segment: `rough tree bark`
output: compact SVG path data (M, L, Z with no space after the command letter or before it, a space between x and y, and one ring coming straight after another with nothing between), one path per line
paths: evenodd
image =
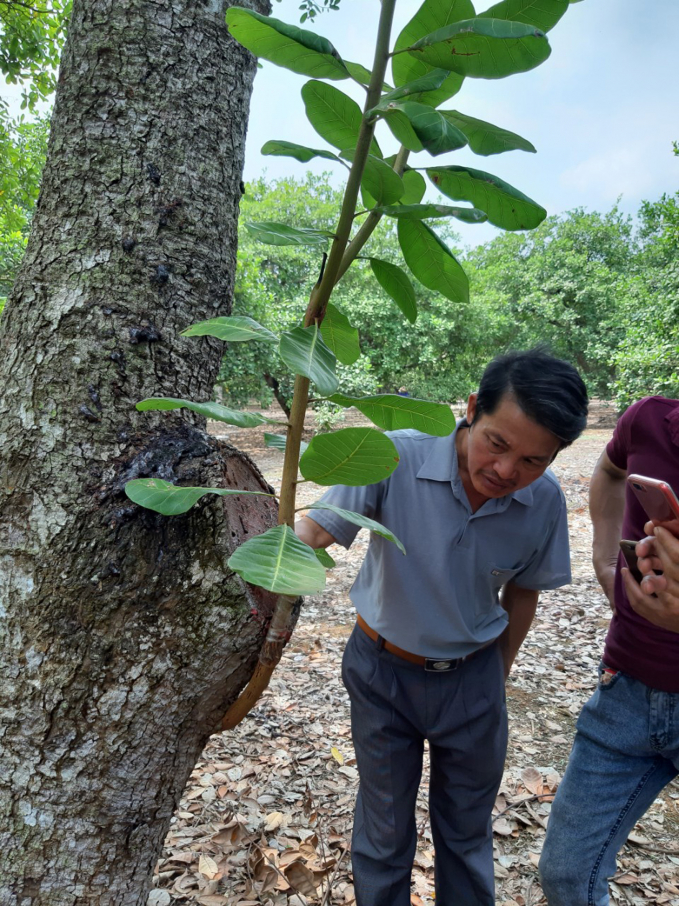
M44 180L25 263L0 324L0 905L5 906L138 906L146 901L152 870L173 811L203 745L252 671L272 601L226 570L225 562L236 543L277 522L271 498L208 498L184 517L164 518L129 504L122 487L132 477L155 476L192 484L268 489L257 469L236 450L210 437L199 417L135 412L135 401L155 395L210 399L223 344L179 337L181 329L201 319L229 313L235 266L237 218L247 117L255 62L226 32L223 0L77 0L63 60ZM248 0L260 12L268 12L268 0Z

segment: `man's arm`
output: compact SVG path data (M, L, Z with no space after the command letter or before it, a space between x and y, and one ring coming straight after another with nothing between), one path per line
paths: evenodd
M615 571L619 550L625 502L625 487L626 471L615 466L604 451L596 465L590 484L589 506L593 529L593 563L596 576L612 607L614 610L614 587Z
M501 604L508 614L509 622L499 641L505 669L505 679L507 678L518 651L528 632L536 612L539 595L539 591L521 588L510 581L503 589Z
M334 537L316 522L308 517L304 516L295 523L295 532L300 539L314 549L325 548L332 544L337 543Z

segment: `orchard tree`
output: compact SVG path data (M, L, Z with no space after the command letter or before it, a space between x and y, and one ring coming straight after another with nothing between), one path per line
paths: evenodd
M269 496L230 497L171 522L130 505L122 490L127 479L154 472L179 480L269 492L266 483L245 456L207 436L202 418L156 420L135 412L134 403L146 396L178 391L208 398L214 385L223 344L207 341L200 349L179 335L187 323L230 312L245 134L255 59L230 38L224 18L228 4L165 0L76 0L60 71L47 162L26 255L0 322L0 725L0 903L4 906L70 906L88 903L134 906L145 903L153 869L174 808L205 741L252 670L272 596L250 588L226 568L227 558L239 542L275 523L275 505ZM268 3L252 0L252 9L265 14Z

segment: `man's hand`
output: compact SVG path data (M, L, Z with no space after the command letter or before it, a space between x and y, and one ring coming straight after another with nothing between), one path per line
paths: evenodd
M636 550L639 568L643 575L641 584L637 583L626 568L622 572L628 599L633 609L642 616L658 626L679 633L679 539L666 528L649 522L644 529L649 535L637 544ZM655 570L662 570L662 575L656 575Z
M539 596L539 591L521 588L510 581L503 589L501 603L508 615L508 625L500 637L499 642L504 664L505 680L508 676L519 649L527 634L535 614Z

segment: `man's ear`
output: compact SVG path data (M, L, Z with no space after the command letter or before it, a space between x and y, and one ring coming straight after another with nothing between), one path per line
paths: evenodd
M475 419L476 413L477 402L478 392L475 392L469 395L467 407L466 418L469 425L471 425Z

